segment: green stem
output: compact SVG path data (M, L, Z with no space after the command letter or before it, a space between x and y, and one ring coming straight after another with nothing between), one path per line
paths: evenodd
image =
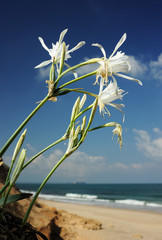
M74 79L68 82L67 82L59 87L59 89L61 89L68 85L80 80L84 78L89 77L96 74L97 72L98 71L94 71L90 73L89 73Z
M50 76L49 74L50 81L55 81L55 66L54 59L50 69Z
M93 104L90 105L85 109L79 113L75 119L76 120L78 118L84 113L93 107Z
M77 145L77 146L72 149L71 150L71 151L64 154L64 155L58 162L54 167L49 173L40 186L33 198L25 215L23 220L23 224L25 224L26 223L33 206L41 191L49 179L56 170L64 160L68 157L81 145L85 138L87 134L94 117L95 111L96 113L97 105L97 99L96 99L93 105L92 111L91 113L87 127L81 139Z
M12 160L11 165L8 172L5 182L5 184L9 183L9 178L14 164L14 160L13 162ZM5 196L5 192L4 190L3 197Z
M69 137L66 137L66 133L65 134L65 135L58 140L48 146L35 155L29 160L27 160L29 161L25 163L22 169L22 170L28 166L31 162L43 153L51 148L57 144L67 139ZM91 105L79 113L75 119L75 120L81 115L85 112L89 110L91 107L92 109L93 104ZM69 124L69 125L66 132L69 132L68 131L68 128L69 130L71 124Z
M77 92L82 93L95 97L95 98L99 96L90 92L84 91L85 90L75 89L66 88L61 90L64 91Z
M0 191L0 197L1 195L6 189L10 183L10 181L9 181L6 183L5 184Z
M10 167L6 178L6 182L5 182L6 184L9 180L10 175L14 164L14 161L12 161Z
M51 148L57 144L67 139L69 137L66 137L66 134L58 140L48 146L35 155L29 160L25 163L22 169L22 170L27 167L30 163L43 153ZM75 120L81 115L85 112L89 110L89 109L93 107L93 104L91 104L91 105L79 113L75 119ZM71 128L70 127L70 125L69 125L67 129Z
M3 211L4 211L5 206L10 192L12 187L12 184L10 184L8 189L7 192L7 193L4 200L2 207Z
M23 167L22 170L28 166L31 162L43 153L48 150L52 147L61 142L62 141L66 140L65 137L63 137L53 143L42 150L34 156L27 162L26 161L26 165L25 163Z
M90 131L88 132L96 130L107 127L115 127L116 123L117 122L109 122L109 123L102 125L99 126L88 130Z
M100 59L99 58L95 58L90 60L89 60L82 63L81 63L69 68L62 73L63 74L60 74L56 81L56 83L59 81L61 77L62 77L69 72L75 70L75 69L89 64L93 64L99 62Z
M49 179L55 171L59 166L68 156L69 155L65 154L54 167L47 176L42 183L34 196L25 215L23 220L23 224L25 224L26 223L30 213L35 202L38 197L38 196L45 185Z
M6 143L3 147L0 152L0 157L4 156L3 155L6 151L10 145L14 140L20 132L29 121L41 107L45 104L49 97L48 94L41 102L31 113L24 121L17 129Z

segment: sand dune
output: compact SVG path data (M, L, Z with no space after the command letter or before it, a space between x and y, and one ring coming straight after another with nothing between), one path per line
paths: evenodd
M63 203L51 201L40 199L39 201L49 206L54 207L58 210L63 210L67 212L72 214L71 216L71 220L73 231L78 233L76 240L80 239L81 240L129 240L133 239L156 240L162 240L162 213L147 212L143 211L116 209L111 209L106 207L94 206L81 205L68 203ZM72 219L76 215L81 216L90 219L94 219L101 223L103 227L97 229L93 229L83 228L76 222L75 217L72 221ZM66 224L70 224L70 220L66 223L64 223L64 227Z

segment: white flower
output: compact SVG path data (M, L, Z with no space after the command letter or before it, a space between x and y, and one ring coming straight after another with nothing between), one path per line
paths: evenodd
M122 128L120 124L116 123L116 126L114 130L113 131L113 136L116 135L118 136L118 142L120 145L120 149L122 149Z
M61 57L62 49L63 39L65 35L68 30L69 29L65 29L65 30L61 32L60 36L59 41L55 42L57 43L55 44L52 43L52 47L53 48L49 49L44 42L44 40L40 37L38 38L41 43L42 47L46 50L47 50L51 58L52 59L43 62L35 67L36 68L40 68L46 66L51 63L58 63ZM66 45L65 48L65 60L72 57L68 54L78 49L84 45L85 43L84 41L80 41L75 47L70 50L68 50L69 46L70 45Z
M100 113L100 114L104 116L104 114L108 113L110 116L110 113L108 109L107 109L105 105L108 105L114 107L123 113L123 112L120 108L125 106L123 104L111 103L114 101L118 99L122 99L122 97L127 93L123 94L124 90L118 88L117 83L114 77L112 75L112 77L114 81L110 81L110 82L104 89L104 79L102 78L100 82L100 88L98 96L98 102ZM124 119L123 120L124 122Z
M104 79L106 84L108 81L108 76L116 75L117 76L131 80L135 81L141 85L142 85L141 81L138 80L128 76L121 74L122 73L126 73L131 70L131 66L128 60L128 56L123 53L120 51L116 52L126 39L126 33L125 33L120 40L116 46L113 52L109 58L107 59L105 50L104 49L99 43L92 44L92 46L96 46L100 48L102 52L104 57L100 60L99 59L99 64L101 65L98 70L96 77L96 82L94 83L98 83L98 78L100 77Z

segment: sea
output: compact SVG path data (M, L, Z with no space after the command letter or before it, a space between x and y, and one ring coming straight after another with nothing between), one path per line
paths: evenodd
M162 213L162 184L92 184L80 183L72 184L68 183L66 184L46 184L39 196L40 197L47 200L51 200L59 202L76 203L81 204L101 206L113 208L132 209L151 211L158 212ZM39 184L19 183L18 182L17 187L23 192L29 192L33 194L38 190Z

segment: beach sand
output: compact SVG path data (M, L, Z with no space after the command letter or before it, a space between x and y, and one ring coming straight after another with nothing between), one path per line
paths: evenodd
M76 215L86 218L96 220L102 223L102 228L98 230L89 229L87 228L83 228L75 223L75 217L73 222L71 220L73 230L78 233L77 240L133 240L137 239L152 240L162 240L162 213L149 212L136 210L118 209L114 209L106 207L99 206L85 205L57 202L51 201L49 200L39 199L40 203L43 203L58 210L63 210L67 212L72 214L71 218Z

